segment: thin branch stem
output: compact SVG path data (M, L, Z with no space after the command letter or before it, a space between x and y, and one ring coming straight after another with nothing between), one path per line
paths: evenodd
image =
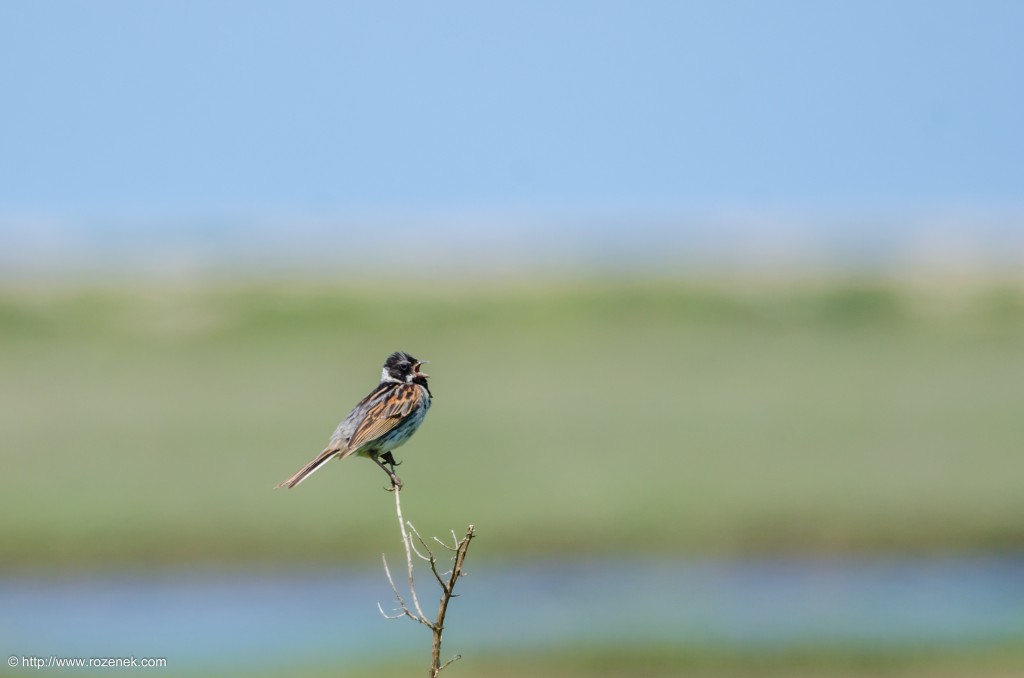
M474 527L471 523L468 528L465 537L458 543L453 567L447 585L441 579L432 560L431 565L435 575L441 584L443 591L436 619L432 627L433 633L432 662L429 678L435 678L442 669L459 658L460 654L442 665L440 661L440 652L445 618L448 606L454 594L454 588L457 581L464 574L463 567L470 542L474 536Z
M395 486L394 492L397 515L403 542L405 549L408 568L409 589L417 615L423 623L430 625L422 610L415 590L414 581L414 568L411 551L411 543L406 531L405 522L402 515L400 499L401 486Z
M399 606L399 614L391 615L386 614L378 601L378 608L383 616L388 619L393 619L408 616L409 618L429 626L431 625L429 621L422 617L417 617L409 610L394 581L387 563L386 557L382 554L382 560L387 577Z
M439 667L438 666L437 673L438 673L445 668L456 661L462 658L461 654L457 654L450 659Z
M434 537L435 541L454 553L452 569L442 574L437 568L437 559L427 543L413 525L403 519L400 500L400 487L394 487L396 511L406 557L410 595L414 610L410 609L396 586L385 557L382 556L385 571L399 607L397 614L388 615L378 602L378 609L385 618L393 619L405 616L430 628L433 636L431 661L429 677L436 678L439 672L462 657L458 654L442 664L440 658L441 645L447 608L454 595L454 588L459 578L465 574L463 568L470 542L475 535L474 525L469 525L466 534L460 541L452 530L453 548ZM429 563L431 571L442 590L442 594L437 614L433 621L427 618L421 608L415 588L413 553L418 557ZM419 550L413 540L413 535L427 555Z

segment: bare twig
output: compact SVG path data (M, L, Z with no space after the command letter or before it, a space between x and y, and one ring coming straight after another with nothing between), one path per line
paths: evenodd
M440 658L442 638L448 605L454 594L455 583L465 574L463 567L470 542L475 535L474 526L470 524L465 535L460 541L452 530L454 547L450 547L436 539L442 546L454 553L452 569L442 574L437 567L437 560L427 543L412 524L403 519L400 501L400 487L396 487L394 491L397 515L406 556L410 595L414 609L409 608L396 585L384 557L383 561L386 574L398 604L398 612L392 615L387 614L378 602L378 609L385 618L394 619L405 616L430 628L433 636L431 661L429 677L434 678L446 667L462 657L458 654L442 664ZM413 553L430 564L431 571L442 590L442 594L437 614L433 620L427 618L421 609L415 589ZM414 535L426 555L417 548L413 540Z
M418 600L414 584L414 568L411 553L411 542L406 531L405 522L402 515L400 499L401 486L394 487L394 494L396 501L396 510L406 554L408 569L409 588L416 612L421 620L426 624L426 619Z
M403 616L407 616L411 619L424 623L428 623L423 618L413 615L406 605L404 600L395 584L385 557L382 553L382 560L387 577L393 591L396 599L400 606L398 614L390 615L386 614L378 601L378 608L384 617L390 619L395 619Z
M438 666L437 672L433 674L434 676L449 665L462 658L461 654L457 654L454 656L439 667Z

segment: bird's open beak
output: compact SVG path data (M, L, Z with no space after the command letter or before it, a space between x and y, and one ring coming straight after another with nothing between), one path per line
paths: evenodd
M425 377L429 377L429 374L421 372L421 366L428 363L431 361L426 360L422 360L417 363L415 367L415 371L417 375Z

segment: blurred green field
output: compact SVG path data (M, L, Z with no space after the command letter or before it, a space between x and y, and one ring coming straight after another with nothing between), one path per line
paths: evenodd
M886 651L858 652L840 648L819 648L742 652L682 647L626 648L575 648L537 653L493 654L484 653L465 657L444 671L445 676L467 678L509 678L527 675L539 678L633 678L670 678L678 676L693 678L852 678L866 677L901 678L1009 678L1019 676L1023 660L1020 647L988 646L974 649L947 650L904 648L898 652ZM298 678L325 678L341 674L350 678L383 678L425 675L429 654L419 658L393 659L374 665L346 664L343 660L333 666L313 667L301 666L277 667L263 671L235 672L230 666L221 665L210 671L176 669L170 659L167 667L159 670L162 676L176 676L230 678L237 675L258 678L281 676L283 671ZM12 670L0 666L0 676L34 675L35 668ZM125 671L90 669L90 675L117 676Z
M386 477L366 459L332 463L295 491L271 488L320 451L341 416L376 383L384 356L398 348L430 360L435 404L421 432L400 451L404 510L424 533L439 534L477 524L476 558L573 552L748 553L873 550L940 551L1021 547L1024 542L1024 415L1024 294L1017 285L916 285L868 279L790 283L606 280L368 285L253 283L165 286L6 287L0 290L0 457L6 486L0 496L0 562L7 569L154 563L267 563L338 560L372 563L397 540Z
M637 676L648 678L668 678L685 676L689 678L852 678L869 676L891 678L1007 678L1020 675L1021 659L1019 650L1004 648L988 648L978 651L947 652L904 650L898 653L859 653L833 649L756 652L749 653L698 651L676 648L618 650L613 648L563 651L526 655L469 657L452 666L448 675L466 678L510 678L527 675L539 678L631 678ZM402 664L375 666L362 671L345 671L345 675L355 678L419 675L420 666L406 662ZM328 670L308 674L308 678L318 678L336 674Z

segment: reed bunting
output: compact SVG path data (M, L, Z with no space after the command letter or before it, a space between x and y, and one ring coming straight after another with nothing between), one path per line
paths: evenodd
M418 360L403 352L395 352L389 356L384 364L380 384L369 394L363 398L338 426L325 449L321 453L292 476L276 487L295 487L332 458L343 459L353 454L370 458L389 476L393 489L401 489L402 482L393 469L400 463L395 461L391 451L405 443L420 426L431 404L432 396L427 384L428 375L419 370L427 361Z

